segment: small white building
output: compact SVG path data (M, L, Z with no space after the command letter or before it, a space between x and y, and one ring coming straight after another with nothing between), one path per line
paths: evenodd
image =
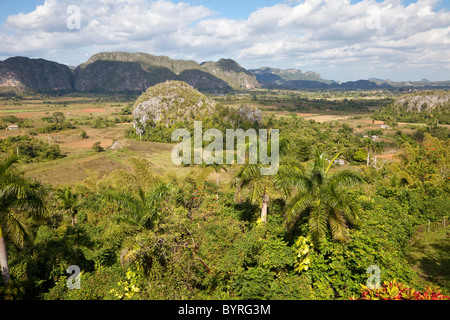
M11 125L7 127L7 130L17 130L20 128L16 125Z
M375 135L372 136L372 141L375 142L377 142L379 138L379 137Z
M383 124L381 125L381 129L389 129L391 128L387 125Z
M338 159L334 161L334 164L341 166L345 165L345 161L341 159Z
M117 150L122 149L122 145L117 141L114 141L110 148L112 150Z

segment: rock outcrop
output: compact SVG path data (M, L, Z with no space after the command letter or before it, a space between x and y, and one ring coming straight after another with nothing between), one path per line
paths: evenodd
M257 122L261 124L263 119L262 112L258 108L247 105L243 105L239 108L238 112L239 116L243 119L252 123Z
M191 123L195 120L200 120L216 112L216 105L214 101L209 99L187 83L179 81L169 81L156 85L150 88L139 97L134 105L133 118L134 116L134 126L137 134L144 133L146 129L158 126L170 127L177 123Z
M430 93L409 95L397 99L394 104L396 106L401 106L406 107L406 112L428 112L433 110L436 108L450 108L450 94L444 91L439 91Z

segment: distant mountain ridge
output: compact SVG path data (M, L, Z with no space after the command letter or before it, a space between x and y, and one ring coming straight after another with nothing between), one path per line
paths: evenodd
M333 83L334 81L322 79L320 74L310 71L304 73L300 70L291 68L283 70L282 69L267 67L262 68L249 70L250 72L254 74L259 82L264 86L269 86L272 84L282 85L287 84L291 81L312 81L329 84Z
M32 59L24 57L13 57L0 62L0 92L10 92L15 93L25 91L29 89L42 92L61 91L72 91L74 86L74 76L71 70L68 66L54 62L49 61L42 59Z
M128 92L141 93L150 87L168 80L174 80L183 81L201 91L210 91L249 90L261 87L256 77L236 62L230 59L222 59L216 62L205 62L201 64L191 60L176 60L163 56L156 56L143 53L107 52L94 55L86 62L76 67L71 67L47 60L18 57L10 58L4 61L0 61L0 93L17 93L26 91L43 92L87 92L120 93Z
M64 92L134 93L141 93L150 87L169 80L183 81L201 91L216 91L225 92L233 90L249 90L260 88L296 90L368 90L413 89L450 89L450 81L433 82L426 79L414 82L395 82L375 78L341 83L331 80L323 79L320 74L311 71L305 72L293 68L284 70L270 67L248 70L244 68L235 61L230 59L221 59L216 62L208 61L200 64L192 60L175 60L165 56L155 56L147 53L105 52L94 55L85 62L76 67L68 66L55 62L42 59L32 59L24 57L12 57L0 62L0 94L19 94L23 92L43 92L47 93Z
M259 87L259 83L254 76L236 62L232 60L221 59L217 62L208 62L201 65L191 60L174 60L164 56L156 56L144 53L109 52L96 54L89 59L86 63L82 64L75 69L75 91L97 91L112 92L135 91L144 91L149 87L170 80L176 80L183 81L200 90L253 89Z

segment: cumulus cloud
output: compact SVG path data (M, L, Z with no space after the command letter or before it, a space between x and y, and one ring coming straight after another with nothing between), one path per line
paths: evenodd
M417 74L417 78L429 77L444 80L450 70L450 12L436 9L439 0L420 0L407 6L400 0L386 0L380 3L373 0L363 0L353 4L350 0L317 0L285 1L273 6L257 9L246 20L224 19L207 7L190 4L186 2L133 0L93 0L46 0L44 4L36 7L34 11L10 16L0 28L0 56L24 55L54 59L61 62L75 64L84 62L88 55L103 51L135 51L201 61L226 57L236 59L246 67L274 66L283 67L298 67L321 72L324 77L340 80L351 80L370 76L395 78ZM81 28L72 30L67 27L68 5L77 5L80 9ZM402 73L397 70L410 70Z

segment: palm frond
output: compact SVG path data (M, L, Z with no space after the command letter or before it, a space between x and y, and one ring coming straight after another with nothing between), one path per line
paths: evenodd
M327 214L323 207L321 206L320 200L314 208L310 213L309 224L309 230L312 240L316 243L325 237L327 226L328 219Z
M275 186L278 190L281 190L286 197L290 196L295 189L303 188L310 185L309 178L305 175L304 166L299 166L281 165L277 174L273 177L273 181Z
M285 223L288 230L291 230L295 224L310 208L314 200L314 198L311 194L299 193L292 199L290 204L286 212Z
M328 216L328 220L333 240L337 241L344 242L348 241L349 237L349 233L348 230L349 230L346 219L342 213L340 211L331 209L329 214Z
M42 217L45 210L44 197L46 196L47 192L40 184L32 180L11 172L3 174L2 183L0 187L0 201L1 199L0 207L7 208L17 208L20 210L26 210L38 217Z
M363 181L362 175L353 170L345 169L344 169L336 173L331 176L329 181L331 184L335 184L335 185L344 187L351 186L362 183Z
M0 226L4 232L12 241L16 245L22 248L27 240L31 239L32 234L26 223L26 219L19 212L12 210L2 213L0 221Z
M139 207L139 201L129 193L125 192L115 191L109 190L105 190L101 192L101 200L106 201L114 203L121 207L124 210L130 212L134 212L138 211Z
M7 170L10 170L11 166L17 162L18 161L18 157L16 155L12 155L0 162L0 175L1 175L7 172Z

